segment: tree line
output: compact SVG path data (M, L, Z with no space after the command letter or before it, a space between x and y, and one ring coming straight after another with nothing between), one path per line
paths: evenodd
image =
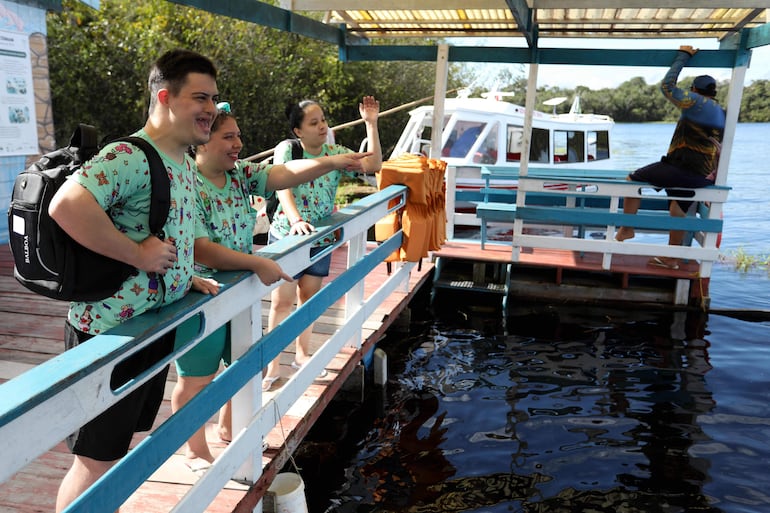
M559 97L573 98L579 95L583 112L608 115L620 123L674 122L679 118L680 111L662 95L659 82L648 85L643 77L634 77L613 88L606 88L595 90L582 86L571 89L555 87L539 87L537 91L536 109L549 113L553 109L543 103L549 99ZM739 122L770 122L770 80L757 80L744 87ZM512 76L510 70L500 72L497 82L510 83L500 91L515 93L509 98L511 102L524 105L528 80L522 76ZM720 81L717 85L717 99L721 105L725 105L730 81ZM689 89L695 76L685 76L677 83L680 88ZM557 108L557 112L567 112L572 102L566 102ZM477 89L476 94L482 92Z
M47 14L50 80L55 134L59 146L66 142L79 121L95 125L106 138L125 135L144 125L148 108L147 75L151 63L164 51L180 47L194 50L212 58L220 72L218 83L222 99L230 102L244 136L244 157L270 149L290 135L284 109L290 102L310 98L321 102L332 126L359 119L358 104L364 95L376 95L384 110L433 94L435 66L430 62L340 62L334 45L169 2L146 0L103 0L98 11L76 0L64 0L62 11ZM614 88L594 91L580 86L575 89L538 88L538 110L551 111L542 102L555 96L580 97L583 111L609 115L619 122L656 122L676 120L677 110L661 96L658 84L648 84L639 76ZM745 88L740 122L770 121L770 81L756 81ZM385 157L396 143L409 115L406 109L380 119L380 131ZM526 92L526 79L508 72L503 90L516 93L509 101L523 105ZM359 125L336 132L338 142L355 149L365 135L363 126ZM468 68L455 64L450 66L448 86L451 90L474 81ZM719 83L718 98L724 102L728 84ZM559 107L562 112L569 108L569 102Z

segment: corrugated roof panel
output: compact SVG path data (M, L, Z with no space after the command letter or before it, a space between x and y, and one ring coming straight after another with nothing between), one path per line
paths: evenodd
M673 5L669 7L659 7L654 4L650 7L616 7L598 0L594 2L563 2L564 7L534 10L534 20L542 37L704 37L722 37L732 31L748 26L757 26L767 21L766 11L758 11L767 0L757 0L758 8L737 7L702 7L703 3L694 7ZM350 29L367 37L430 37L476 35L520 36L520 30L510 9L502 8L480 8L484 1L477 1L465 8L419 9L380 9L332 11L331 23L347 22L358 24ZM488 2L490 6L504 4Z

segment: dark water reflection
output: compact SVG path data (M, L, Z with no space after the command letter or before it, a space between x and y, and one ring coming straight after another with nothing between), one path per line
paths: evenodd
M495 317L474 314L472 323L432 319L413 324L410 336L390 334L382 346L389 354L391 378L380 401L371 398L361 406L341 405L329 417L326 428L319 427L299 455L312 511L507 512L584 512L770 511L767 471L768 417L765 404L756 404L760 418L739 414L730 419L715 413L714 387L708 379L712 368L705 315L665 312L590 315L590 311L561 308L523 314L511 319L508 335L494 327ZM730 447L732 435L742 439L737 455ZM751 424L756 428L753 441L744 439ZM726 475L714 475L715 461ZM450 308L448 317L461 318Z

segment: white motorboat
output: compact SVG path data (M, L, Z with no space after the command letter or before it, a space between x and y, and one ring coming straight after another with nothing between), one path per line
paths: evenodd
M525 108L502 99L511 93L496 92L486 93L479 97L470 97L467 90L461 90L457 98L446 98L444 106L444 128L441 135L441 156L435 156L457 169L457 189L480 185L480 166L519 169L523 145ZM562 169L591 167L608 168L611 155L610 134L614 122L610 116L581 113L580 97L575 97L569 113L555 114L556 106L568 99L562 97L549 100L545 103L555 108L553 113L534 111L532 118L532 133L529 162L532 167L550 167ZM421 106L411 111L409 120L390 157L395 158L405 153L430 154L433 118L433 106Z

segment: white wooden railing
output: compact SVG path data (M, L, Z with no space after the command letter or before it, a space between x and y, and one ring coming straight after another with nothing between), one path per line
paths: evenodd
M655 190L651 185L626 180L627 171L617 170L530 168L526 176L519 176L518 169L483 167L477 169L448 167L446 180L448 221L447 232L449 239L453 238L455 225L483 225L484 214L457 211L455 198L470 197L472 203L490 210L500 207L501 213L487 212L487 217L513 225L513 238L506 243L512 245L512 261L518 262L521 248L543 248L602 253L602 267L609 270L612 254L659 256L698 260L700 277L710 277L712 263L719 257L718 241L721 230L721 211L731 188L721 185L686 190L692 194L692 198L684 198L698 204L697 216L684 219L667 216L668 196ZM613 238L621 220L650 226L640 228L637 232L666 233L670 230L693 231L697 246L668 246L667 239L618 242ZM620 202L625 197L638 198L656 204L653 210L642 209L635 217L623 216ZM529 234L524 231L525 223L529 226L561 224L568 227L561 236ZM574 225L603 227L605 232L603 239L589 239L573 236ZM475 176L479 186L477 190L457 190L456 185L458 172L462 177ZM550 206L531 206L526 198L534 196L567 199L561 207L556 201ZM608 204L603 208L580 209L581 201L605 199ZM508 183L508 188L490 189L491 182L496 181L498 186ZM488 199L493 194L503 199ZM485 236L482 226L482 249Z
M312 264L309 254L312 242L334 230L341 230L341 238L332 249L348 243L348 269L270 332L262 336L262 300L276 285L267 288L251 273L219 273L216 277L224 286L216 297L194 293L156 313L147 313L27 371L0 386L0 434L3 462L0 466L0 483L8 480L30 462L47 452L73 431L114 404L223 324L231 322L234 361L213 382L136 446L128 455L68 508L67 512L114 511L228 400L233 399L233 440L212 466L171 511L203 512L231 478L254 483L262 471L262 443L267 434L300 398L320 372L344 346L361 347L363 323L392 292L407 285L412 264L400 265L374 293L364 297L364 277L401 245L401 231L378 246L367 246L366 231L386 214L405 205L406 186L392 186L340 210L308 236L287 238L260 251L260 255L275 259L290 276ZM344 295L346 322L269 401L262 401L261 371L292 340ZM110 389L110 375L116 365L194 315L200 317L201 329L195 342L181 348L115 391ZM387 206L395 198L397 205Z

